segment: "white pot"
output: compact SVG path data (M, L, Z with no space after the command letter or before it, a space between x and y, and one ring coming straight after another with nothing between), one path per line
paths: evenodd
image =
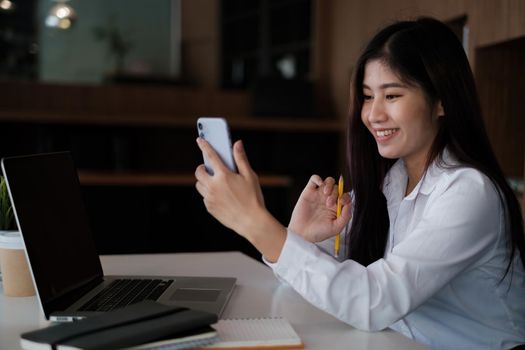
M19 231L15 230L0 230L0 248L7 249L24 249L24 247L22 239Z
M3 291L6 296L18 296L22 297L35 295L35 292L26 257L22 237L18 231L0 231L0 270L2 274Z

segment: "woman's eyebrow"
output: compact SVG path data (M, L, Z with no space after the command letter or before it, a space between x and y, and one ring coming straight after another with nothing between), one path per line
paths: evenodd
M395 82L391 82L391 83L380 84L379 89L383 89L395 87L400 88L407 88L407 85L400 83ZM363 88L366 89L372 90L368 85L364 84L363 83Z

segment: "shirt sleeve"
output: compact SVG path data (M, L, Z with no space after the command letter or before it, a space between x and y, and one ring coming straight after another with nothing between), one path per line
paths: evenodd
M339 261L344 261L348 256L347 247L346 243L348 239L348 231L351 226L351 220L343 230L340 234L340 247L339 252L337 257L334 257ZM335 255L335 236L320 242L314 244L324 253L331 255Z
M472 268L494 246L501 228L501 206L497 191L487 178L472 170L476 176L451 178L443 188L433 190L418 223L408 235L382 258L366 267L352 260L339 261L289 230L281 255L275 264L268 264L280 278L286 281L309 302L358 329L373 331L386 328L427 300L465 269Z

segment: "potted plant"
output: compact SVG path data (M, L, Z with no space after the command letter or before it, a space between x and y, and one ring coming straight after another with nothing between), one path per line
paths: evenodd
M14 215L9 196L6 182L4 177L0 176L0 266L3 288L3 293L7 296L21 297L34 295L35 293L28 266L21 236L14 219Z
M17 227L14 221L14 217L12 207L10 201L6 182L4 177L0 175L0 231L16 231Z

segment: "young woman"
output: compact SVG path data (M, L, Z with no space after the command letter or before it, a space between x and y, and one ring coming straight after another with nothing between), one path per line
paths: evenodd
M380 31L368 44L356 65L351 86L348 143L348 155L351 195L344 194L342 215L336 216L337 191L334 178L323 179L313 174L296 204L288 228L284 227L266 211L257 177L251 168L241 142L234 143L234 155L240 173L230 173L209 145L201 139L196 140L217 169L214 176L208 175L202 165L196 169L196 188L203 197L207 210L222 223L246 238L260 251L273 271L313 304L356 328L373 331L389 327L436 349L509 349L525 343L525 240L519 204L507 183L491 149L485 130L471 70L461 44L445 25L434 19L422 18L415 21L398 22ZM339 259L333 258L333 237L342 230L343 249Z

